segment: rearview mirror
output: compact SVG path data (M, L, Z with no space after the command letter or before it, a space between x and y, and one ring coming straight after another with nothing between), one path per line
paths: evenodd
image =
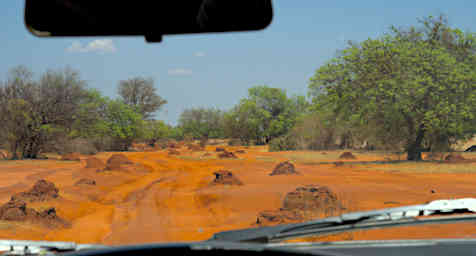
M144 0L122 1L86 0L26 0L25 9L25 25L32 34L42 37L87 36L145 36L148 42L158 42L162 41L162 35L177 34L224 32L261 30L265 28L271 23L273 12L271 0Z

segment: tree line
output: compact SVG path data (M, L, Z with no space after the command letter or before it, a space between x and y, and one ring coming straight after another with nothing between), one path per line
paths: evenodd
M22 65L11 70L6 80L0 83L0 122L4 125L0 134L0 143L10 151L12 159L34 159L39 157L41 152L52 151L67 152L73 141L86 140L96 151L113 150L127 150L135 139L153 140L169 134L170 128L164 122L152 119L152 114L160 109L167 102L157 94L153 80L139 77L118 82L118 90L119 98L113 99L104 96L98 91L87 86L87 82L81 78L78 72L69 68L61 70L50 70L41 75L39 79L35 80L32 72Z
M288 98L283 90L261 86L251 88L247 97L231 110L219 116L223 121L222 132L214 132L225 137L238 139L244 143L269 144L271 150L320 149L358 147L372 149L392 150L406 152L408 160L422 160L422 151L449 151L456 142L470 138L476 134L476 37L474 33L450 27L444 14L437 17L430 16L419 20L417 25L406 28L391 27L387 33L374 39L370 38L362 42L351 42L333 58L317 69L309 83L308 103L304 97ZM196 109L183 114L180 124L187 132L200 122L192 124L189 113L204 110Z
M34 80L31 72L22 66L13 69L6 80L0 84L0 117L3 127L0 139L13 154L13 158L36 158L40 153L62 145L70 145L72 140L83 139L94 145L96 150L127 150L134 141L142 141L153 145L161 140L173 139L177 140L227 138L231 144L252 145L269 145L270 151L291 150L317 150L339 148L358 148L392 150L406 152L408 160L421 160L422 151L447 151L458 141L470 138L476 134L476 34L450 27L444 16L430 17L418 21L418 25L407 28L391 27L387 33L374 39L370 38L362 42L351 42L333 58L317 69L309 82L307 96L289 96L284 89L262 85L249 88L247 96L229 110L199 107L186 109L181 114L177 125L172 126L152 117L167 101L158 95L153 79L138 77L118 82L117 90L120 98L112 99L104 96L96 90L89 88L76 71L69 69L45 72L38 80Z

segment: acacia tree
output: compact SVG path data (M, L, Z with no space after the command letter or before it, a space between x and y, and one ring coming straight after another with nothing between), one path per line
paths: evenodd
M154 112L158 111L167 101L157 94L156 86L155 88L154 84L154 80L151 78L136 77L126 80L120 81L118 87L118 93L124 103L132 107L146 119L150 118Z
M476 133L474 128L476 108L476 63L474 54L475 40L472 34L449 28L442 19L430 18L423 20L424 28L420 30L415 28L403 31L393 28L392 33L377 39L369 39L359 44L353 43L338 56L317 70L311 81L309 88L314 101L321 109L332 110L336 116L344 117L355 126L365 130L371 129L375 138L385 139L386 143L402 144L406 152L408 160L421 160L421 153L426 142L443 138L451 143ZM463 53L466 58L460 58Z

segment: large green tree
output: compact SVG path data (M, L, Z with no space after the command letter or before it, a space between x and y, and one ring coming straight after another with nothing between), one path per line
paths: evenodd
M225 115L225 124L228 137L238 138L247 143L253 141L258 144L267 144L272 139L285 134L292 128L296 120L297 116L307 109L307 103L304 97L300 96L288 98L284 90L279 88L274 88L266 86L256 86L249 89L247 98L242 99L238 105L233 108L230 112Z
M473 34L450 28L442 17L436 18L430 17L421 21L422 26L417 28L403 29L392 28L391 33L376 39L369 39L359 43L352 43L336 57L317 70L310 83L309 89L317 108L333 111L336 116L365 131L373 131L370 135L389 144L400 145L406 150L409 160L421 160L421 153L426 145L435 145L439 142L451 143L474 134L476 106L476 71L475 50L476 42Z

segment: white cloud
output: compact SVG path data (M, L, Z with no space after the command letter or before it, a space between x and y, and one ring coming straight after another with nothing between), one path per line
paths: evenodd
M79 52L83 53L88 52L109 53L112 53L117 51L116 47L111 39L98 39L90 42L83 46L79 41L74 41L66 50L69 52Z
M168 74L170 75L179 76L185 76L190 75L192 74L192 70L188 69L180 68L175 68L177 69L172 69L168 70Z
M198 51L200 52L195 52L194 55L196 57L202 57L206 56L206 53L204 52Z

